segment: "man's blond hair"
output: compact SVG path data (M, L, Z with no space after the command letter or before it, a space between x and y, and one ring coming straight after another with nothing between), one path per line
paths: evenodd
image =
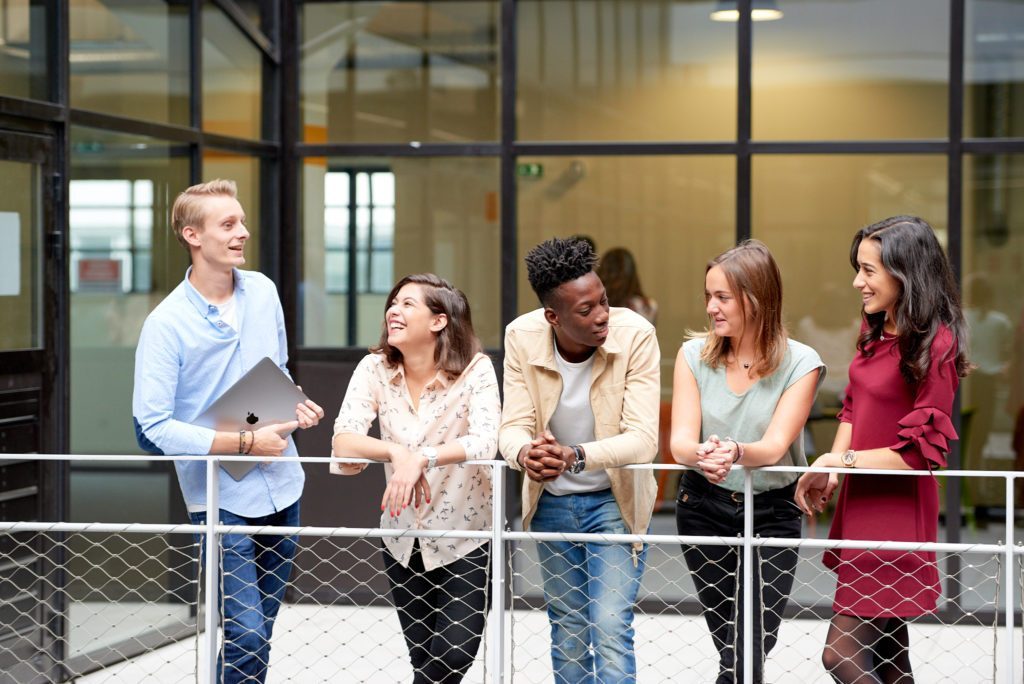
M183 236L183 229L187 226L192 226L198 229L203 227L206 217L206 213L204 209L204 200L210 197L223 196L237 198L237 185L233 180L215 179L210 181L192 186L180 193L174 202L171 213L171 223L173 232L177 240L188 250L189 245Z

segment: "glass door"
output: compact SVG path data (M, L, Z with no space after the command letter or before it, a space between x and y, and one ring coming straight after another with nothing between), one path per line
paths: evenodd
M61 512L64 487L59 486L66 468L25 458L25 454L63 451L66 432L60 408L63 398L58 325L62 293L63 244L55 230L55 197L59 179L54 175L53 142L49 137L0 131L0 349L0 521L54 520ZM53 568L61 564L59 539L31 532L0 536L0 669L18 681L52 681L55 663L61 657L60 622L61 608Z

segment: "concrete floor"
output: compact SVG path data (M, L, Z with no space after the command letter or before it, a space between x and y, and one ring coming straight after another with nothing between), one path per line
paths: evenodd
M307 605L283 606L275 631L269 683L365 682L384 683L411 681L411 672L395 612L387 607L318 607ZM993 673L993 664L1001 667L1005 661L1003 633L993 634L992 628L912 625L912 653L917 681L923 683L952 681L958 684L1022 682L1020 630L1016 630L1017 671L1011 678L1001 671ZM673 615L638 615L636 622L639 682L712 682L716 666L711 642L701 618ZM770 682L804 684L828 681L818 659L828 624L820 620L788 620L782 627L779 644L770 657L767 673ZM505 681L518 684L551 682L547 620L540 611L517 611L506 619L512 636L505 649ZM195 681L196 640L188 639L76 680L82 684L109 682L173 684ZM491 681L483 663L491 645L485 636L485 644L465 680L470 683Z

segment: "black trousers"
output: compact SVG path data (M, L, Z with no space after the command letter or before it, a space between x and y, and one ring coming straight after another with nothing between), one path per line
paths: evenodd
M743 666L742 547L706 545L683 545L683 555L694 580L704 616L720 658L716 684L731 684L742 681ZM798 552L794 549L763 547L754 549L754 605L751 613L757 621L752 625L754 651L754 682L763 683L763 660L775 645L784 610L792 587ZM743 533L744 498L711 484L701 475L689 470L682 479L676 510L678 532L682 535L734 537ZM763 537L800 538L802 528L801 513L793 500L794 484L754 496L754 532Z
M490 596L489 566L490 544L485 544L451 563L428 571L424 567L417 539L407 569L398 563L385 548L383 552L386 572L391 584L391 595L398 614L414 671L414 684L459 684L474 661L483 635Z

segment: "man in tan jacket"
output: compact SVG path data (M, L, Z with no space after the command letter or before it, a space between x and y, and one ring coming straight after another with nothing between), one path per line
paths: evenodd
M660 387L660 353L653 326L641 316L625 308L610 308L604 286L594 270L596 258L591 247L584 241L553 239L536 246L526 257L529 280L544 307L513 320L505 331L504 402L498 448L512 468L526 472L523 488L523 527L537 532L643 534L650 523L656 488L651 470L620 470L617 466L652 462L657 452ZM646 550L643 544L540 542L538 548L552 633L552 660L556 683L635 682L636 676L632 621Z

